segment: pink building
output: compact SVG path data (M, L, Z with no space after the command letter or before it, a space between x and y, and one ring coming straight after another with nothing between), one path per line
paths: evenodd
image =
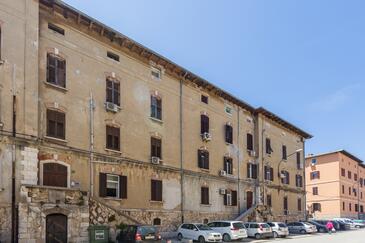
M362 160L344 150L315 155L309 155L306 159L305 170L307 199L306 197L307 209L311 217L321 219L328 219L336 217L341 217L356 218L360 217L364 214L365 196L364 177L365 179L365 166Z

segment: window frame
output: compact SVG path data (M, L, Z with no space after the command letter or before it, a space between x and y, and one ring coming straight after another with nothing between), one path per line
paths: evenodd
M200 117L201 123L201 135L203 135L205 133L209 133L209 117L207 115L203 114L202 113Z
M199 204L205 205L209 205L210 200L209 199L209 187L203 186L201 188L201 203Z
M246 147L248 151L254 151L253 136L251 133L247 133L246 136Z
M56 54L49 52L47 53L46 62L46 82L49 84L53 85L66 89L67 78L66 74L67 66L66 59ZM53 73L53 76L54 80L51 80L51 73ZM63 79L59 80L61 76ZM51 63L53 58L53 63ZM61 68L63 65L63 69ZM52 70L53 67L53 72Z
M151 75L153 79L161 80L162 76L162 73L160 69L156 67L151 67ZM155 75L156 74L158 75Z
M198 167L202 169L209 170L209 151L202 149L198 149Z
M119 81L113 78L107 77L106 80L106 102L111 103L120 107L120 86L121 86ZM108 85L111 84L111 87Z
M162 101L161 97L155 95L151 95L150 102L150 117L158 120L162 121Z
M121 146L120 137L120 127L110 126L112 125L106 125L106 149L117 151L120 151ZM111 136L111 144L109 144L109 136ZM118 146L116 146L116 139L115 141L116 137L118 141Z
M252 179L257 179L258 177L257 173L258 168L257 164L249 163L247 163L247 178Z
M163 184L162 180L151 179L151 201L160 202L164 201L163 200Z
M286 161L287 159L287 146L286 145L282 145L282 160Z
M48 109L47 108L46 115L47 124L46 131L46 136L49 137L57 139L64 140L66 139L66 113L58 110ZM51 129L52 127L50 123L51 122L55 123L53 124L54 134L51 134ZM62 124L61 134L59 134L59 129L60 129L59 125L60 125ZM51 121L51 117L53 117L53 118Z
M113 198L120 198L120 177L118 175L112 174L106 174L106 197ZM116 195L114 196L112 196L108 195L108 183L112 183L117 185L116 191ZM108 181L108 177L113 177L117 178L117 181L109 180Z
M150 141L151 143L151 157L159 157L157 158L162 159L162 139L160 138L155 137L151 137Z
M229 175L233 175L233 159L230 157L224 156L223 163L224 161L224 167L223 165L224 171Z
M273 151L271 144L271 140L270 138L266 138L265 141L265 150L266 154L271 155Z

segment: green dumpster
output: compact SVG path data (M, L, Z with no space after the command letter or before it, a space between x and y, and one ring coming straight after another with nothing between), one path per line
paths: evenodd
M109 226L103 225L92 225L88 227L89 235L89 242L92 243L108 243L109 241Z

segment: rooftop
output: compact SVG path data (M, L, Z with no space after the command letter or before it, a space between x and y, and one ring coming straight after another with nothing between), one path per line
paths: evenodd
M348 157L356 161L361 165L364 167L365 167L364 161L363 161L354 155L343 149L342 150L338 150L330 152L318 154L311 154L306 156L306 159L308 159L323 156L332 154L336 153L340 153L343 154Z

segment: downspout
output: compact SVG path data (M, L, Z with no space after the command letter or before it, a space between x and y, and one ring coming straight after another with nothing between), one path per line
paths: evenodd
M262 119L261 125L262 123L261 140L261 173L261 178L262 192L261 203L264 204L265 198L265 191L264 178L265 174L264 169L264 132L265 134L264 123Z
M237 158L238 172L237 183L238 181L237 192L237 197L238 213L239 215L241 211L240 208L240 160L240 145L239 147L240 141L240 107L238 106L237 118L238 122L237 129Z
M184 181L183 154L183 109L183 79L185 79L186 73L180 81L180 91L179 110L179 114L180 142L180 183L181 189L180 187L181 193L181 223L184 223L184 202L185 198L184 191Z
M304 220L308 220L307 217L307 196L306 181L306 177L305 168L306 164L304 163L306 163L305 158L305 140L303 137L303 153L302 160L303 158L302 167L304 172L303 175L303 179L304 183L303 181L304 189Z
M90 188L90 197L93 197L94 193L94 176L93 165L94 157L93 159L94 149L94 112L95 106L92 91L90 91L89 111L90 115L89 119L90 133L90 153L89 164Z
M360 218L360 189L359 185L360 179L360 169L359 171L360 164L358 164L357 167L357 189L358 205L357 211L358 215L357 214L358 218L359 220Z

